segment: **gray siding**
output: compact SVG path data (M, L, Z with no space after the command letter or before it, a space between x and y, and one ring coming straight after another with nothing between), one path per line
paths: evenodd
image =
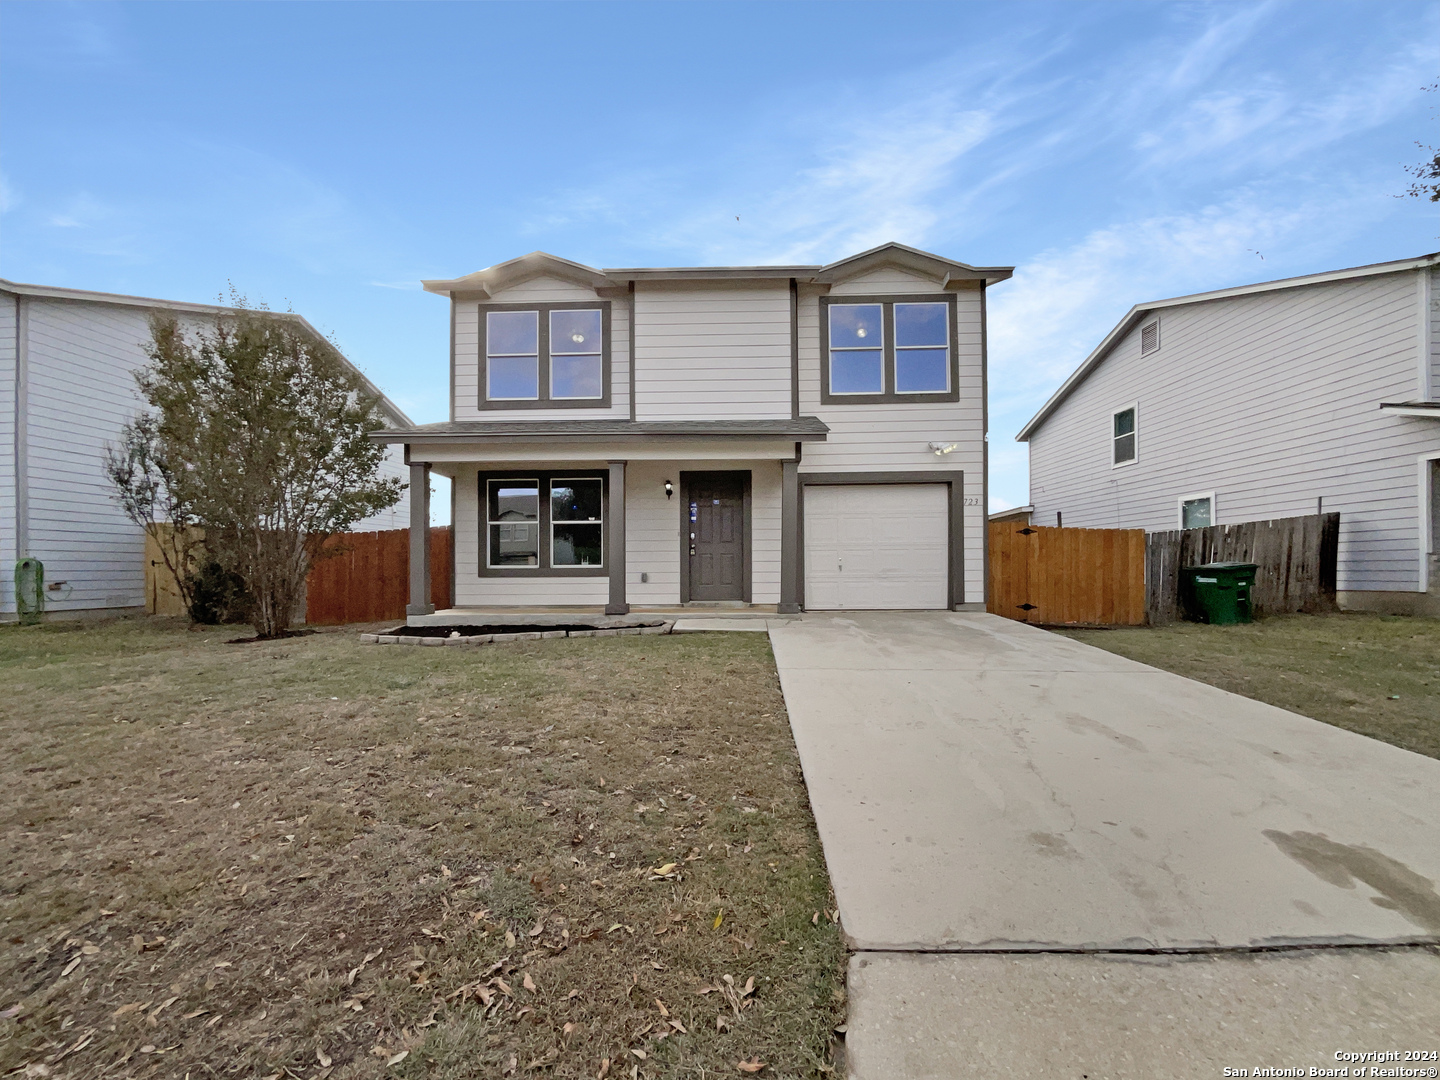
M16 296L0 292L0 613L14 611L13 567L17 557L16 544L15 423L16 357Z
M1415 591L1419 583L1418 455L1440 449L1440 423L1380 413L1380 402L1412 399L1419 393L1417 271L1408 271L1196 303L1160 310L1161 349L1141 358L1138 324L1038 430L1030 441L1032 522L1051 526L1062 511L1065 526L1176 528L1180 497L1214 491L1217 522L1228 523L1316 512L1317 499L1342 516L1338 587L1342 590ZM1133 402L1137 405L1137 462L1111 468L1111 415Z
M979 601L984 595L985 479L981 293L961 290L957 295L960 401L953 403L857 405L822 405L820 401L819 292L811 288L801 288L799 311L800 370L800 406L802 415L816 415L832 429L825 443L806 444L800 471L964 470L966 480L965 535L965 593L968 600ZM889 267L836 285L829 295L945 294L931 281ZM927 446L932 441L958 444L957 450L938 458Z
M609 300L611 307L611 404L609 408L513 409L482 410L479 399L479 325L481 302L460 301L453 304L454 330L454 379L452 387L452 410L454 420L490 420L519 419L534 421L551 419L570 420L605 418L629 418L629 301L623 297ZM554 278L539 277L497 293L488 303L587 302L601 300L593 290Z
M1422 388L1425 399L1433 401L1440 397L1440 267L1431 267L1429 273L1428 291L1429 373L1428 385Z
M636 290L636 376L637 420L704 419L783 419L791 416L790 298L787 281L733 283L711 282L689 287L640 283Z
M66 589L46 595L46 609L59 612L138 607L144 604L144 531L129 521L115 503L102 469L105 447L119 440L121 426L142 408L132 373L147 362L148 309L117 304L27 296L29 335L27 420L29 553L44 563L47 582L66 581ZM10 484L1 552L6 588L3 611L13 614L14 485ZM405 527L409 493L397 508L379 515L363 528ZM4 415L5 462L13 462L14 397L6 397ZM6 335L0 311L0 340L8 341L6 391L14 393L14 321ZM386 474L409 478L396 449L387 453Z

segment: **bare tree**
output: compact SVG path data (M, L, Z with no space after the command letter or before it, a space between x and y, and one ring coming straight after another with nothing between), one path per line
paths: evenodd
M1427 199L1432 202L1440 202L1440 148L1417 142L1416 146L1431 157L1416 165L1406 166L1406 171L1417 178L1405 192L1406 196ZM1440 80L1423 89L1433 92L1440 88Z

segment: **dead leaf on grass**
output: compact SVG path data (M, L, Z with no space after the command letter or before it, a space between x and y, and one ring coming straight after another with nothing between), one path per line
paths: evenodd
M387 1059L386 1063L387 1067L395 1065L404 1060L409 1054L410 1050L402 1050Z
M760 1072L768 1066L756 1056L749 1060L737 1062L737 1069L745 1073L755 1074Z
M712 929L719 929L722 924L724 916L723 908L717 914L712 924Z
M656 998L655 1003L661 1015L668 1018L670 1016L670 1012L661 999Z
M332 1063L331 1057L325 1053L323 1049L317 1048L316 1053L317 1061L322 1068L328 1068Z
M609 1058L603 1058L597 1074L597 1080L605 1080L610 1070L611 1062Z

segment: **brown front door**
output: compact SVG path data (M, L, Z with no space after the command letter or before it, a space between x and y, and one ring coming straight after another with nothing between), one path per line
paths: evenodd
M688 554L688 600L709 601L746 600L747 544L744 509L748 473L739 472L686 473L685 529L683 534Z

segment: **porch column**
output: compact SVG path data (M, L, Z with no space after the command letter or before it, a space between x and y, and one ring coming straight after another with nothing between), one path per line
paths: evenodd
M630 609L626 599L626 536L625 461L610 461L609 466L609 500L606 509L607 549L605 556L608 560L609 601L605 609L607 615L627 615Z
M800 520L799 505L798 460L782 460L782 516L780 596L776 613L791 614L800 612L799 595L800 560Z
M429 541L430 465L426 463L410 463L409 582L409 602L406 608L406 615L428 615L436 610L431 602L431 576L429 554Z

